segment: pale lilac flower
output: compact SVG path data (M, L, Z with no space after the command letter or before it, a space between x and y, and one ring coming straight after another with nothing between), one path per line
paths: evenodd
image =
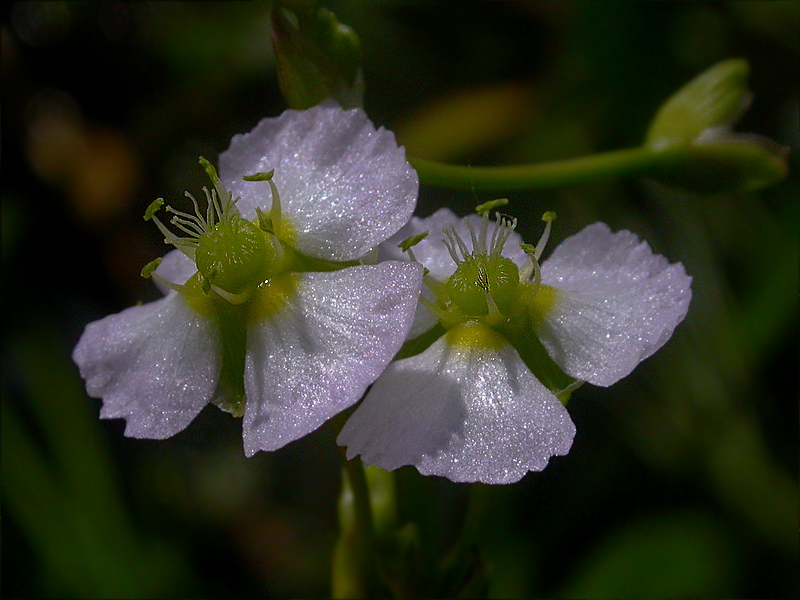
M151 274L166 294L162 300L131 308L88 325L73 354L91 396L102 398L101 418L126 418L126 436L163 439L182 431L209 401L243 418L244 453L276 449L318 428L324 421L356 402L399 350L411 325L421 283L422 267L408 262L360 264L356 261L403 226L414 210L419 180L389 131L374 128L362 110L345 110L330 104L304 111L288 111L276 119L265 119L250 134L235 136L228 151L220 157L221 179L208 163L203 163L215 186L207 195L209 210L201 211L193 197L195 214L173 211L172 227L188 235L179 238L153 215L160 203L147 210L175 249L142 273Z
M576 430L559 396L566 398L583 380L604 387L618 381L665 343L686 314L691 297L690 280L680 262L672 265L629 231L612 232L604 223L596 223L564 241L540 266L539 262L554 216L548 213L546 230L536 247L523 245L511 219L499 219L497 225L475 214L460 220L446 208L425 219L415 218L380 250L384 259L400 259L397 242L427 231L430 235L412 247L410 254L429 270L411 336L419 336L416 343L430 344L424 351L389 365L343 428L337 442L346 446L348 459L360 454L365 462L390 470L413 464L422 474L443 476L455 481L498 483L516 482L529 471L543 470L551 456L567 454Z

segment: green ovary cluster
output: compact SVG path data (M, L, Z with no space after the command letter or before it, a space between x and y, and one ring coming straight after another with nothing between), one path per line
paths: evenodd
M210 231L205 232L199 237L195 255L195 260L198 270L208 283L231 294L240 294L254 289L267 279L278 255L276 246L267 234L253 223L236 215L219 223Z
M480 317L491 313L490 301L494 304L501 314L508 315L512 313L519 297L520 275L517 266L509 259L499 255L474 254L458 265L452 276L447 280L445 288L450 301L467 317Z

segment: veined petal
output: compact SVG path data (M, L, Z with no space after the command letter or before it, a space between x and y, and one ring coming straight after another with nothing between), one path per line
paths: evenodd
M192 275L197 272L197 268L194 262L182 252L178 248L167 253L162 259L162 261L155 270L155 274L167 281L178 285L184 285ZM166 295L171 290L155 279L156 286Z
M273 179L280 194L283 215L296 231L296 247L302 253L318 258L341 261L359 258L400 229L408 220L414 209L418 192L418 176L405 159L405 150L397 145L393 133L382 128L376 129L361 109L345 110L334 104L324 103L316 107L302 111L288 110L279 117L263 119L251 133L234 136L229 149L220 156L221 181L239 200L237 205L245 218L254 219L256 206L265 211L271 206L270 190L264 183L244 182L242 176L275 169Z
M127 420L125 435L140 438L165 439L183 430L210 400L218 383L221 366L220 342L213 318L196 313L177 292L170 292L165 298L145 305L132 307L88 325L73 353L73 359L78 365L90 396L103 399L100 418L123 418Z
M600 386L608 386L629 374L637 364L658 350L671 336L675 328L686 315L691 297L691 280L681 263L670 264L665 257L654 254L647 243L628 231L613 233L604 223L595 223L563 242L541 266L542 283L555 289L549 309L544 312L535 327L543 344L553 359L567 374Z
M363 402L346 423L337 441L346 446L349 459L360 453L365 463L392 470L404 465L414 465L424 475L439 475L458 482L513 483L530 471L542 471L551 456L567 454L571 446L575 428L564 406L532 374L512 346L501 337L480 325L461 325L452 330L419 355L392 363L375 383ZM492 343L467 345L453 340L464 336L465 327L481 328Z
M247 400L243 425L245 452L248 457L260 450L274 450L314 430L331 417L358 401L369 384L375 380L400 348L410 327L421 282L422 269L418 264L387 262L377 265L357 266L333 272L298 274L296 289L276 313L249 326L245 370L245 388Z

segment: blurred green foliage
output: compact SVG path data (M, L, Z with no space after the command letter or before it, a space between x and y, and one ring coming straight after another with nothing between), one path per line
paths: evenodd
M639 144L658 106L686 81L716 62L735 56L749 60L754 103L738 128L771 137L789 148L789 179L760 193L694 195L641 179L508 194L523 237L535 240L543 210L558 212L553 244L597 219L635 232L693 276L694 299L686 320L664 348L611 390L582 386L569 403L578 433L572 452L514 486L470 488L400 469L398 520L416 523L407 546L442 564L464 518L477 555L472 574L487 574L492 597L794 597L798 596L797 357L798 239L798 66L800 7L796 2L369 2L350 0L323 4L360 36L366 110L374 121L395 131L411 155L468 164L502 165L567 158ZM269 37L269 4L262 2L17 2L2 7L3 188L2 192L3 328L2 433L2 595L6 597L305 597L329 595L330 558L337 535L337 501L341 480L332 434L325 428L275 453L243 459L239 422L210 406L184 433L163 442L126 439L121 422L97 420L99 401L87 398L68 355L86 323L158 294L138 271L166 250L156 231L140 220L152 198L201 186L197 155L217 156L236 134L285 109ZM422 186L418 215L446 205L463 214L491 196L444 191Z

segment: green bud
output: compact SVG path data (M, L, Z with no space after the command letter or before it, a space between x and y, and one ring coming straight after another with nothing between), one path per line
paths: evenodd
M310 108L328 98L333 98L346 109L363 105L363 78L360 67L361 57L360 41L356 33L348 26L338 22L334 14L325 9L311 10L294 6L296 12L289 12L288 2L286 8L277 5L272 11L272 37L276 55L280 88L290 108L299 109Z
M665 183L702 193L737 192L755 191L773 185L785 177L788 171L785 159L788 150L765 137L732 132L732 127L750 103L751 95L747 88L748 64L744 59L731 59L717 64L688 83L669 99L658 112L646 136L645 146L660 155L660 161L650 174Z
M733 125L750 103L751 95L747 87L749 68L747 61L742 59L732 59L721 62L702 73L679 90L659 109L646 135L645 145L658 150L680 145L692 144L706 129Z

